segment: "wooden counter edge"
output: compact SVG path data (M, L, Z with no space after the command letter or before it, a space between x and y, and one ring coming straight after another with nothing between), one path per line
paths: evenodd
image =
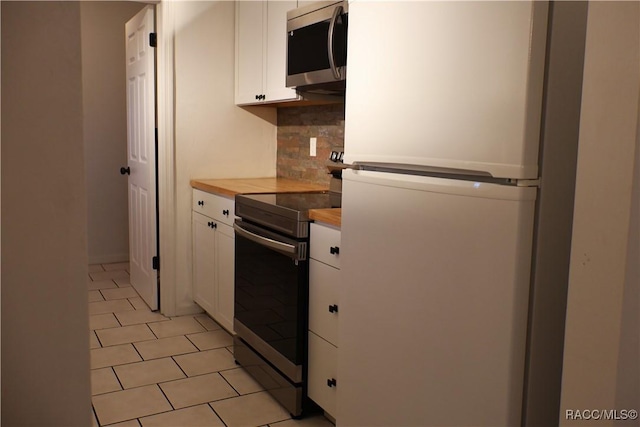
M276 178L249 178L247 179L194 179L190 180L191 187L206 192L232 197L238 194L280 193L329 191L327 186L300 182L288 179Z
M341 208L332 208L330 209L313 209L309 210L309 218L314 221L321 222L338 227L341 227Z

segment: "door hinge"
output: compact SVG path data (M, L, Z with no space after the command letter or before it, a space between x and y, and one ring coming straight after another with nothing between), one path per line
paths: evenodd
M152 259L152 266L154 270L159 270L160 267L159 258L158 256L154 256Z
M149 36L149 43L151 47L157 47L157 33L150 33Z

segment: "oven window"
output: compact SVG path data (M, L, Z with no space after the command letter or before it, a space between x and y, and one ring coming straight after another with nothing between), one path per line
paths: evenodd
M235 318L289 360L298 365L303 363L307 322L306 316L308 301L308 261L296 261L285 255L240 236L236 234L235 246Z

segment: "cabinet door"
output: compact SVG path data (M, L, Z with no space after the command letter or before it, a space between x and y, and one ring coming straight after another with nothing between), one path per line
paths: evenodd
M264 92L267 102L293 100L299 99L295 89L286 87L286 50L287 36L286 25L287 21L286 16L288 11L296 8L296 0L290 1L271 0L266 3L267 13L265 67L265 79Z
M255 97L263 94L263 76L264 24L263 1L236 1L236 8L236 89L235 104L248 104L261 102Z
M340 270L320 262L312 258L309 262L309 329L334 345L338 346L339 300L339 292Z
M308 393L309 397L331 415L335 417L336 411L336 390L338 385L337 380L337 348L316 335L312 332L309 332L308 341ZM336 381L334 384L332 380Z
M313 222L310 226L310 257L337 268L340 269L340 256L341 234L340 230L332 227L321 225Z
M234 199L214 194L208 193L194 188L193 193L192 210L211 218L217 222L222 222L228 225L232 225L234 220L235 212L234 213L235 204Z
M233 333L234 301L234 253L235 245L234 232L232 227L218 223L217 230L217 243L216 247L217 257L217 311L215 320L227 330Z
M193 273L193 300L211 316L215 316L215 259L216 231L208 225L214 220L193 211L192 216Z

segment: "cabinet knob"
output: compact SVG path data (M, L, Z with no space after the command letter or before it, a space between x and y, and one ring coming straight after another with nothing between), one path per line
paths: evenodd
M216 229L217 228L217 224L214 222L208 222L208 226L213 229Z
M229 214L229 210L224 210L222 211L223 215L228 216Z
M330 247L330 253L334 255L338 255L339 253L339 247L335 246L331 246L333 247Z
M255 99L258 100L260 99L260 95L255 95Z
M329 312L333 313L337 313L338 311L338 306L334 304L333 305L329 305L328 310L329 308Z
M337 384L337 382L335 378L330 378L332 379L327 379L327 386L330 387L335 387Z
M121 175L130 175L130 167L121 167L120 170Z
M203 206L204 205L204 201L199 201L197 202L199 206Z

